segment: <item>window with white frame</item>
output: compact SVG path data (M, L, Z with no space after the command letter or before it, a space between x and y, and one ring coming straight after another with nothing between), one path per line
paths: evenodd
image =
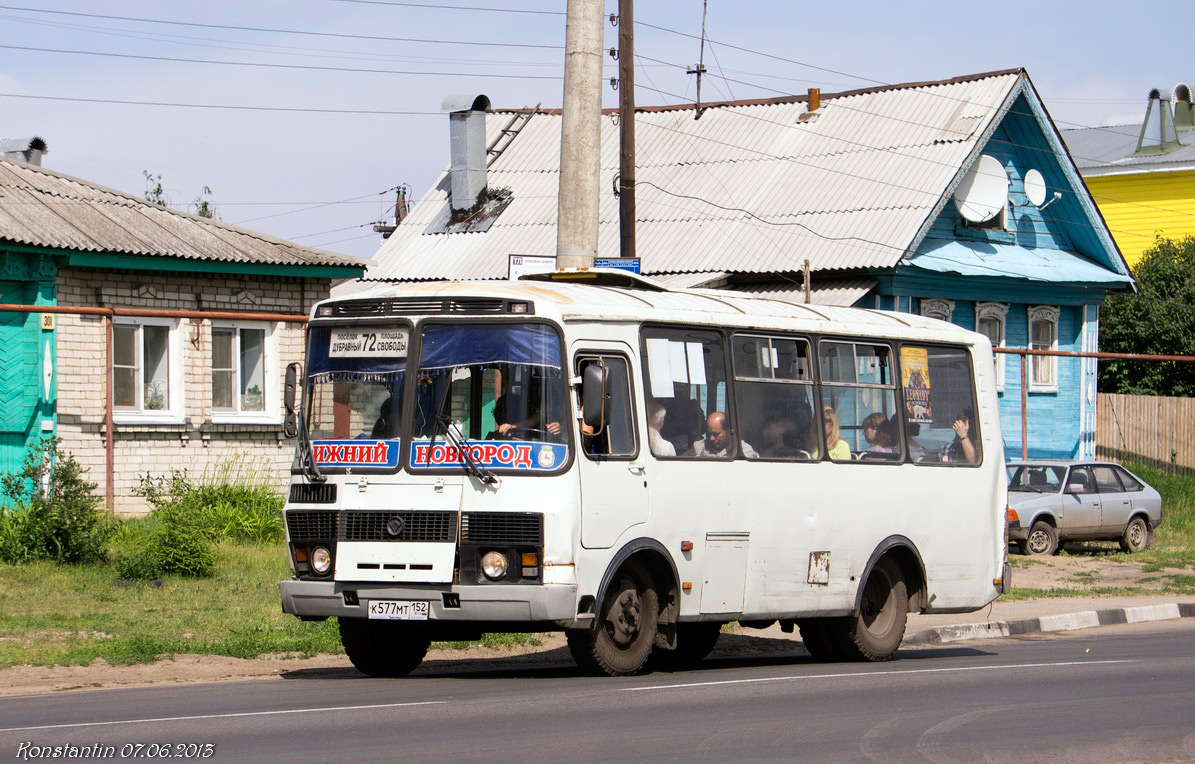
M977 302L975 306L975 323L977 332L988 337L994 349L1006 347L1006 332L1008 305L1003 303L987 302ZM997 385L997 391L1002 392L1004 387L1005 371L1005 356L1001 354L995 354L994 361Z
M270 364L274 358L272 330L266 324L236 324L232 325L213 325L211 331L212 353L211 371L212 379L212 407L214 417L265 417L270 410L272 402Z
M948 322L952 320L954 306L954 302L950 300L938 298L923 298L920 302L922 316L928 317Z
M1055 306L1028 306L1029 348L1035 350L1057 350L1058 328L1060 309ZM1057 356L1037 356L1030 356L1029 392L1057 392L1058 387L1057 374Z
M113 399L115 413L124 419L179 417L182 403L181 361L177 335L177 327L174 321L137 318L133 320L123 320L113 325Z

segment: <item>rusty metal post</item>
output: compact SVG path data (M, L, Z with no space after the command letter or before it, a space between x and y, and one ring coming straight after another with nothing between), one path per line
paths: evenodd
M105 390L105 439L106 443L105 484L105 500L108 513L114 513L114 442L115 438L113 410L114 404L114 371L113 358L114 336L114 316L109 313L104 317L105 329L105 371L106 375Z
M1021 427L1022 453L1021 457L1023 460L1028 458L1027 449L1027 374L1028 353L1020 353L1020 360L1021 384Z

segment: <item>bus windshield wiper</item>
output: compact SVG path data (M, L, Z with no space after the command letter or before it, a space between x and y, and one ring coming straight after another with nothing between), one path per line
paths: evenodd
M442 425L445 432L445 438L456 450L460 455L463 467L466 473L486 484L500 484L500 479L486 468L477 463L472 454L467 440L461 432L447 416L447 405L450 398L449 391L449 385L445 385L436 407L428 453L430 457L438 431Z
M479 464L472 454L470 444L456 423L445 419L444 423L446 440L456 449L468 474L487 484L496 484L500 482L497 476L492 473L489 469Z

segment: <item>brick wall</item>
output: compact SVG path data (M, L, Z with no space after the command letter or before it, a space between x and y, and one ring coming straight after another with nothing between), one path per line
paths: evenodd
M180 356L183 400L177 401L175 421L167 423L119 423L115 426L114 477L115 510L120 514L142 514L149 509L142 499L132 494L145 474L166 475L173 469L186 469L194 476L210 475L231 465L267 476L281 490L285 486L293 456L294 441L282 438L281 383L287 363L302 360L303 324L282 322L273 326L273 341L267 349L267 384L276 388L264 414L252 423L222 423L214 421L211 400L211 321L180 318L177 324L181 337L170 349ZM230 276L193 273L108 272L62 268L57 279L58 305L67 306L308 314L313 303L329 296L327 280L261 276ZM64 449L90 470L88 478L98 483L97 494L106 494L105 387L105 326L103 317L59 314L55 334L57 362L57 431Z

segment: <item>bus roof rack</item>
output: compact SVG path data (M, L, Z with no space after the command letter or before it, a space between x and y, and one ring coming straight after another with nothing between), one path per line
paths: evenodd
M580 284L658 292L672 291L665 286L653 280L626 270L607 268L564 268L546 272L525 274L519 277L519 280L576 283Z

